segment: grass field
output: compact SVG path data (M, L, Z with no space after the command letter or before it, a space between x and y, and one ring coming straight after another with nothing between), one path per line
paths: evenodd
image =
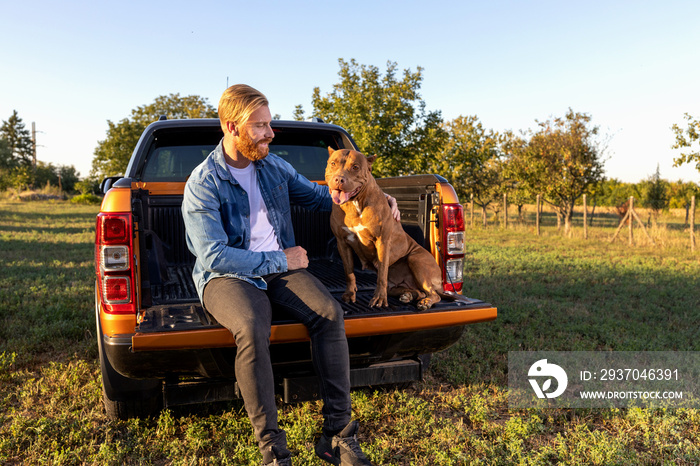
M700 463L700 411L692 409L549 409L507 410L507 351L534 350L655 350L700 351L700 253L690 253L687 236L678 219L669 217L652 231L657 247L646 244L637 232L638 245L630 249L625 238L609 243L616 225L592 229L584 241L577 226L571 238L563 238L552 226L545 226L541 236L533 235L533 225L469 229L464 294L490 301L500 309L497 321L469 326L458 344L435 356L426 380L405 390L353 391L354 415L362 423L361 440L370 459L381 465L507 465L512 464L687 465ZM108 421L102 409L93 312L93 227L97 207L57 202L0 202L0 464L259 464L260 458L253 441L249 423L240 403L223 403L180 410L166 410L157 418L124 422ZM321 427L319 402L280 406L281 420L299 465L321 465L313 454L314 437Z

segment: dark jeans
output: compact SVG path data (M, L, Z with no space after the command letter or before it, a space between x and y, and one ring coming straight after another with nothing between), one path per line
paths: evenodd
M323 402L324 434L336 434L351 421L351 411L348 346L344 328L343 312L341 306L318 280L305 270L297 270L264 277L269 289L263 291L244 281L233 278L216 278L206 285L203 296L204 306L220 323L232 332L237 346L235 365L236 378L261 451L266 450L272 445L286 447L286 434L278 427L273 374L270 358L269 343L271 328L271 306L280 307L306 326L310 334L313 365L320 382Z

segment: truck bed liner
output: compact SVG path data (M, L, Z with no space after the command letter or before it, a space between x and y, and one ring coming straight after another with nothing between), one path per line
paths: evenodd
M147 309L139 326L139 333L159 332L171 330L183 330L212 327L220 327L217 321L203 309L197 298L190 274L191 266L168 267L168 281L161 286L153 287L153 299L169 304L155 305ZM355 269L358 291L355 303L344 303L341 298L345 288L345 279L341 262L327 259L310 260L308 270L322 282L340 303L347 319L355 317L384 316L404 314L413 314L417 312L415 304L405 304L392 297L389 298L389 306L385 308L369 307L369 302L373 295L376 283L376 273L371 271ZM463 309L467 306L473 308L488 307L488 303L459 296L452 298L445 298L427 313L454 309ZM279 311L273 316L274 324L294 323L295 321Z

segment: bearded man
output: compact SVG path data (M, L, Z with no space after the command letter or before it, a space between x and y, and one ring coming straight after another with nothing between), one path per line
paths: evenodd
M285 309L309 329L314 369L320 380L324 419L322 435L315 449L319 457L332 464L353 465L371 465L356 441L357 422L351 420L351 409L348 348L342 309L323 284L305 270L308 265L307 252L301 247L295 245L290 212L290 200L309 209L330 211L332 203L328 189L311 182L297 172L289 163L269 152L269 145L274 136L268 102L264 95L247 85L233 85L222 94L218 110L224 137L217 147L192 173L186 184L182 207L188 247L196 258L192 275L201 301L206 310L234 334L237 349L235 364L236 379L262 455L264 465L291 465L291 453L288 449L285 432L278 426L274 381L269 349L271 326L271 302ZM389 198L396 215L395 199Z

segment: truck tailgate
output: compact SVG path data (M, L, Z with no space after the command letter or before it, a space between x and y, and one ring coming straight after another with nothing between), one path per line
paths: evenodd
M373 294L376 281L376 273L355 269L358 288L356 303L345 303L340 299L346 285L340 261L326 260L312 260L309 265L309 271L321 280L341 304L345 313L345 325L348 338L413 332L421 330L460 326L468 324L493 320L497 317L497 309L488 303L458 295L444 299L428 311L418 312L414 305L402 303L391 297L389 306L384 308L371 308L368 304ZM133 351L228 347L236 345L230 332L219 324L197 303L181 303L148 307L142 318L137 333L132 337ZM273 317L271 344L307 341L309 337L305 326L288 318L277 312Z

